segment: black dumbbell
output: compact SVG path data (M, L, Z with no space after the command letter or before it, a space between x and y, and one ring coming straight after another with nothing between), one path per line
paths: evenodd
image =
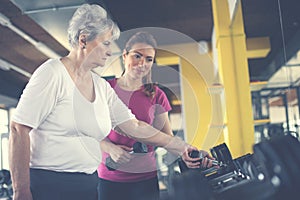
M133 145L133 153L148 153L148 148L146 144L139 142L135 142Z
M187 166L181 158L180 160L179 158L178 163L180 170L182 173L190 170L197 170L198 172L198 168L192 169L188 168ZM192 158L200 158L200 160L194 162L199 162L199 161L201 162L204 157L202 153L200 151L194 150L188 154ZM216 160L212 160L213 167L214 166L224 167L227 165L222 162L220 162ZM211 170L216 170L213 168L211 168ZM200 169L203 170L205 169ZM207 173L209 172L208 170Z
M210 149L211 154L215 159L224 164L228 165L232 165L233 159L230 151L225 142L221 144L216 146Z
M135 142L133 145L133 151L129 153L148 153L148 148L146 144L139 142ZM107 168L112 171L117 169L119 166L118 162L117 164L110 156L106 158L106 163L105 163Z
M204 156L200 151L194 150L193 151L189 153L189 156L192 158L200 158L200 163L204 157ZM212 165L217 166L224 166L227 165L222 162L220 162L216 160L210 160L212 161Z

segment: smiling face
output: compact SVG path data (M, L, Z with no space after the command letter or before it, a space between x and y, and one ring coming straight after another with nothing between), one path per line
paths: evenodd
M155 55L155 49L150 45L143 43L137 43L132 46L132 48L128 51L130 52L124 52L123 54L123 58L126 70L124 74L129 76L133 79L141 79L149 73L153 64Z

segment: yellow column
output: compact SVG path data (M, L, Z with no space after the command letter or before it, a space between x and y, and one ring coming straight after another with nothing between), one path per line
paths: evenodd
M271 48L270 45L270 41L269 37L260 37L256 38L248 38L246 39L247 53L247 58L262 58L266 57L269 53Z
M157 53L157 63L163 65L175 64L179 61L180 71L180 81L182 105L183 127L186 140L190 143L199 148L207 150L215 145L219 135L220 131L218 133L214 128L213 133L210 129L210 125L215 117L213 115L213 110L216 110L213 104L213 96L209 93L208 88L211 84L214 77L214 66L211 57L211 53L205 54L199 54L198 50L199 46L196 42L192 43L188 43L164 46L159 48L168 50L168 52L160 50Z
M252 146L254 142L254 129L249 78L246 43L241 6L240 3L237 7L235 17L233 22L230 21L228 2L227 0L212 0L213 14L216 42L216 46L218 54L218 58L220 78L225 90L225 98L227 130L224 136L225 142L229 147L233 157L237 157L243 155L252 151Z

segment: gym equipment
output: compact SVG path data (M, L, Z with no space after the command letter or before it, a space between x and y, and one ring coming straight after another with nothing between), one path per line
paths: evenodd
M133 151L128 153L138 153L142 154L144 153L148 153L148 148L146 144L139 142L135 142L133 145ZM119 164L117 163L110 157L110 156L106 158L106 160L105 164L107 168L111 171L115 170L119 168Z
M199 199L204 195L216 200L233 200L237 199L250 200L271 200L294 199L298 196L298 189L300 185L300 175L299 171L300 161L300 144L299 140L291 135L282 135L261 142L257 144L253 145L253 154L247 154L237 158L233 159L229 150L225 143L217 146L210 149L211 154L216 160L218 167L213 167L209 169L188 169L182 160L178 162L181 173L177 175L171 185L173 196L180 196L184 189L194 191L195 198L191 197L189 199ZM191 157L198 157L197 153L192 153ZM210 187L203 191L200 187ZM199 191L197 196L195 191ZM194 177L198 177L196 181ZM185 187L193 187L193 189ZM197 176L194 174L201 174Z
M11 178L9 170L3 169L1 170L0 171L0 199L2 199L11 200L12 198L13 193L12 186Z
M198 158L200 159L200 163L204 157L202 153L196 150L194 150L190 153L190 157L194 158ZM226 165L225 163L224 165L222 161L214 160L210 160L214 166L221 166L219 167L223 166L227 166Z

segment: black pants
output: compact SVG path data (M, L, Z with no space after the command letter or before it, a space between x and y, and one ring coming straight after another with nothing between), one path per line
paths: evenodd
M78 173L74 173L58 172L46 170L36 169L30 169L30 185L32 194L34 200L98 200L97 193L98 177L96 172L92 174Z
M98 200L159 200L159 190L158 181L157 177L154 178L142 181L134 182L114 182L106 180L100 178L99 180L98 191Z

